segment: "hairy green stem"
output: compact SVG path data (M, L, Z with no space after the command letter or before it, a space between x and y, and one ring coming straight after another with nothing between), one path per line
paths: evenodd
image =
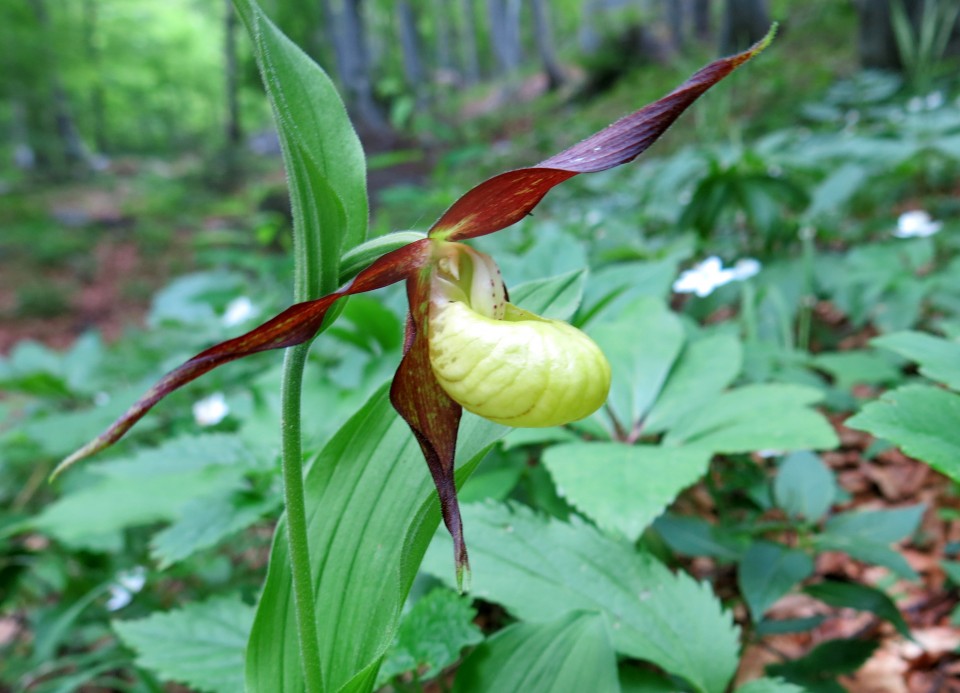
M286 513L286 529L300 651L306 693L321 693L323 686L313 581L310 561L304 493L301 439L301 389L303 373L310 342L287 349L285 356L281 392L281 425L282 429L281 446L283 484Z

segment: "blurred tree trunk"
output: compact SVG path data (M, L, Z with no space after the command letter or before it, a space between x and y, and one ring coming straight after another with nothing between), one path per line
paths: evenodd
M227 189L235 187L242 177L240 156L242 140L242 128L238 97L239 87L237 44L238 18L231 0L224 0L224 60L226 109L223 172L224 184Z
M341 79L347 94L347 100L359 126L369 131L382 133L390 130L387 122L374 97L373 84L370 67L370 60L362 12L361 0L343 0L339 10L334 13L334 39L339 60L338 67Z
M544 0L533 0L532 5L534 36L538 53L548 80L548 90L556 90L565 83L565 75L556 57L552 30L547 6Z
M431 11L434 23L434 29L436 45L436 67L442 71L449 71L453 69L453 63L450 39L449 5L447 0L433 0Z
M893 27L892 0L855 0L859 18L859 34L858 49L861 65L866 68L896 70L901 70L903 66ZM918 32L922 21L925 8L925 0L902 0L902 4L914 32ZM948 55L957 55L960 44L960 37L955 26L946 51ZM932 2L926 11L932 11L934 6Z
M498 74L505 77L513 74L519 65L521 60L519 41L519 27L512 24L517 15L518 4L511 0L486 0L490 30L490 39L496 61Z
M723 53L730 54L747 48L753 43L759 40L766 34L770 27L770 21L766 0L726 0L720 40L720 48Z
M704 42L709 41L711 34L711 11L710 0L692 0L692 9L694 32L697 39Z
M415 96L418 105L426 102L426 78L421 53L420 39L417 27L417 18L408 0L397 0L396 8L404 71L408 82Z
M676 51L682 52L686 44L685 20L690 10L689 3L684 0L661 0L664 14L669 31L672 48Z
M103 153L108 151L108 146L105 119L105 98L103 82L101 78L101 55L98 40L98 21L97 4L95 0L84 0L83 5L84 31L84 45L87 58L95 75L90 94L90 104L94 145L97 151Z
M465 76L466 84L476 84L480 79L480 66L477 39L478 30L474 0L461 0L461 8L463 20L462 27L462 39L461 43Z

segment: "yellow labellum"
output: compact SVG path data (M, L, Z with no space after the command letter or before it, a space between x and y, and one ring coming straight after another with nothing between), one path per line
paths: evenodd
M465 409L497 423L518 427L545 427L565 424L589 416L605 402L610 387L611 375L609 363L597 345L585 334L567 323L546 319L507 303L501 320L479 314L463 301L435 302L431 306L429 324L429 349L432 368L442 388Z

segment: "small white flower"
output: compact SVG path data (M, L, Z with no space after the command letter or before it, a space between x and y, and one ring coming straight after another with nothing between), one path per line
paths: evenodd
M229 407L226 402L224 395L220 391L209 396L194 403L192 410L194 418L197 424L201 426L212 426L218 424L226 417L229 412Z
M110 611L118 611L132 602L133 595L141 591L146 582L146 569L141 566L137 566L129 571L124 571L118 574L115 582L109 586L110 596L105 607Z
M227 306L225 311L221 319L224 326L234 326L244 322L254 314L255 310L254 306L251 300L247 296L242 296L232 300Z
M893 233L894 236L900 238L907 238L928 237L939 232L942 226L942 222L934 221L926 211L920 210L913 210L904 213L899 216L897 224L897 228Z
M707 296L717 288L733 281L741 281L749 278L757 274L761 267L759 262L750 258L743 259L737 262L735 266L730 268L723 268L720 258L712 255L692 268L681 273L680 277L673 283L673 290L678 293L694 293L701 298Z
M935 110L939 108L944 104L945 100L942 92L938 91L934 91L929 94L928 93L924 99L926 110Z

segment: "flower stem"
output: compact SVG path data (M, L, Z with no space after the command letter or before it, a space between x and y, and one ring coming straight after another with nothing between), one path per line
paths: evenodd
M301 390L303 373L310 342L287 349L285 354L281 390L281 447L283 486L286 511L286 529L300 651L306 693L322 693L323 684L318 634L316 626L316 613L313 576L311 572L304 491L301 441Z

